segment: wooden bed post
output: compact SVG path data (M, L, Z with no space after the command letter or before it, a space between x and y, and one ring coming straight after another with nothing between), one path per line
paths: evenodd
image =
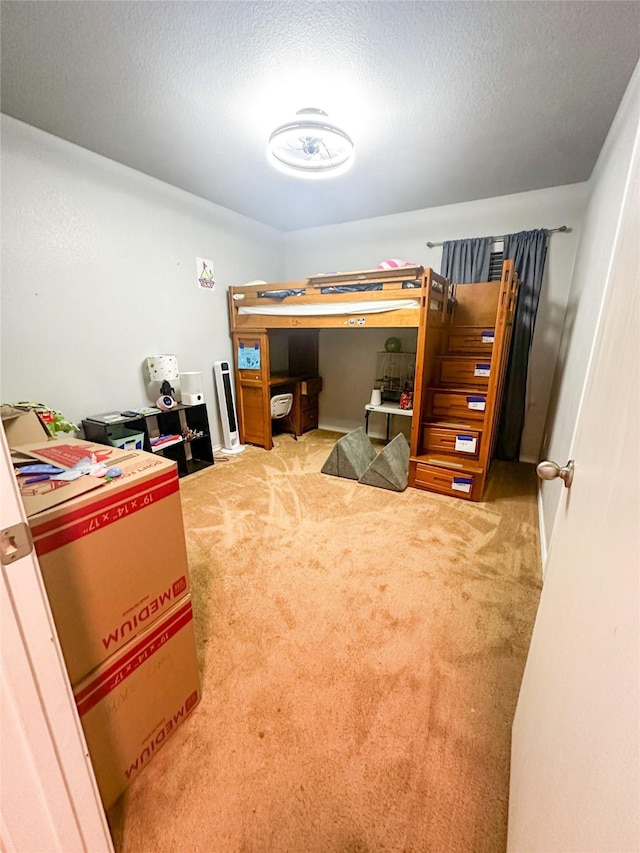
M425 361L427 323L431 285L431 269L426 269L423 274L420 295L420 312L417 339L414 384L413 413L411 427L410 454L414 456L418 453L420 438L420 429L423 393L424 359Z

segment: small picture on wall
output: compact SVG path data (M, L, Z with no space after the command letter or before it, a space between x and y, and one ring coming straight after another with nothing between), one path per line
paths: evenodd
M199 289L208 290L213 291L215 286L213 262L209 259L198 257L196 257L197 276Z

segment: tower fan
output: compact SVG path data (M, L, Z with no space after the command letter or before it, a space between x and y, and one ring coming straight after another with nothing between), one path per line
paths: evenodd
M218 361L213 364L219 408L221 418L224 440L224 446L220 452L225 455L232 455L244 452L245 446L240 443L233 385L231 379L230 366L227 361Z

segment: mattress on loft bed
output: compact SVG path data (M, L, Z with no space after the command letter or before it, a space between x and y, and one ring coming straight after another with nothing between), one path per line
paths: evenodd
M254 306L249 307L240 305L237 310L239 314L290 316L310 316L364 314L381 313L396 310L417 309L421 306L419 300L413 299L391 299L373 302L359 301L353 302L310 304L301 304L283 303L274 305Z

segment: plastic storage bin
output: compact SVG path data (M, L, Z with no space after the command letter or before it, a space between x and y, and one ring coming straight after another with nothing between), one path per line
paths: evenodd
M114 446L124 450L143 450L144 446L144 433L128 429L122 426L114 426L108 428L107 432L109 443Z

